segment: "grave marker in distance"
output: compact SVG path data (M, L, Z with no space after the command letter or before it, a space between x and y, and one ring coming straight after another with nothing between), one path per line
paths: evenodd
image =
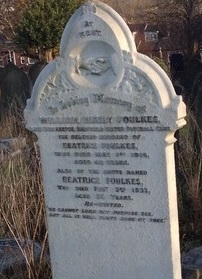
M46 66L38 78L25 111L27 128L37 134L41 153L46 206L48 222L50 251L54 279L88 279L143 279L147 278L158 279L181 279L176 189L175 178L175 168L173 144L175 141L174 132L185 124L185 108L180 97L176 95L169 79L160 67L148 57L137 53L133 38L126 24L118 14L105 4L98 2L88 2L78 9L67 24L62 37L60 55L55 61Z

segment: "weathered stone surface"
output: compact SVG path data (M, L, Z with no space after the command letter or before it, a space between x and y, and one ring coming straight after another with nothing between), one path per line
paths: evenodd
M54 279L87 279L91 278L100 279L180 279L181 277L175 168L173 144L175 141L174 132L185 124L185 108L180 96L177 96L170 80L159 66L146 56L137 53L133 38L126 24L118 14L103 3L90 1L77 10L66 26L61 41L60 56L43 69L34 86L31 98L28 102L25 112L26 127L38 135L42 165L52 267Z

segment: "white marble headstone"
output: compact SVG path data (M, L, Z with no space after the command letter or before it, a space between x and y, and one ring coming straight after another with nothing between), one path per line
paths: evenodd
M46 67L39 76L25 110L26 127L37 135L41 153L52 268L53 279L181 279L177 204L173 142L175 142L174 132L185 124L185 107L180 97L176 95L168 77L156 63L147 57L137 52L131 33L122 18L108 6L99 2L88 2L77 10L66 26L61 41L60 56Z

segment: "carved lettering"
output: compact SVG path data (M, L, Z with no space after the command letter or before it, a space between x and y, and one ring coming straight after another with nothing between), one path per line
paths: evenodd
M77 177L63 176L62 179L63 183L70 183L83 184L81 183L86 184L100 184L100 178L98 177Z
M62 145L64 149L95 149L97 148L97 144L95 143L85 143L81 142L81 143L74 142L72 143L63 143L63 145Z
M115 184L119 185L117 184L128 185L140 185L140 179L138 178L111 178L107 177L106 179L106 183L109 184Z
M134 116L132 117L123 117L123 122L126 123L159 123L159 121L158 116Z
M139 151L139 146L146 138L145 133L154 131L163 132L168 132L171 128L155 124L160 122L158 116L144 116L119 116L115 118L108 116L90 116L77 118L73 117L65 119L72 125L56 127L55 131L59 133L57 136L58 140L63 140L60 148L71 150L67 152L55 151L54 154L58 157L69 157L72 161L72 168L67 168L63 163L56 170L61 182L56 185L58 191L68 191L68 193L73 193L73 198L82 202L83 206L81 209L60 207L56 208L50 208L49 211L52 217L70 218L91 220L137 222L164 223L166 218L156 218L151 211L141 211L125 210L125 203L129 204L136 197L142 195L147 196L151 195L151 190L145 179L149 172L149 169L135 169L131 168L131 160L135 160L139 162L150 159L149 154L143 150ZM89 99L95 103L112 103L123 106L127 105L124 100L113 98L109 98L101 94L95 94ZM52 123L52 118L43 119L44 123ZM122 123L122 125L116 125L116 123ZM93 169L93 165L98 167ZM66 120L63 119L61 123Z
M85 21L85 25L83 26L88 27L92 27L94 23L92 22L94 21Z

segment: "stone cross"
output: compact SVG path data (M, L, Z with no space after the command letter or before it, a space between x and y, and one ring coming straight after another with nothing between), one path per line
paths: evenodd
M90 1L79 8L67 24L61 40L60 55L41 72L34 86L31 98L28 102L25 111L26 127L37 135L41 154L52 269L54 279L181 279L177 202L175 175L174 147L174 132L185 124L185 107L180 97L176 95L170 80L162 69L151 59L137 52L133 38L124 20L112 9L104 3Z

